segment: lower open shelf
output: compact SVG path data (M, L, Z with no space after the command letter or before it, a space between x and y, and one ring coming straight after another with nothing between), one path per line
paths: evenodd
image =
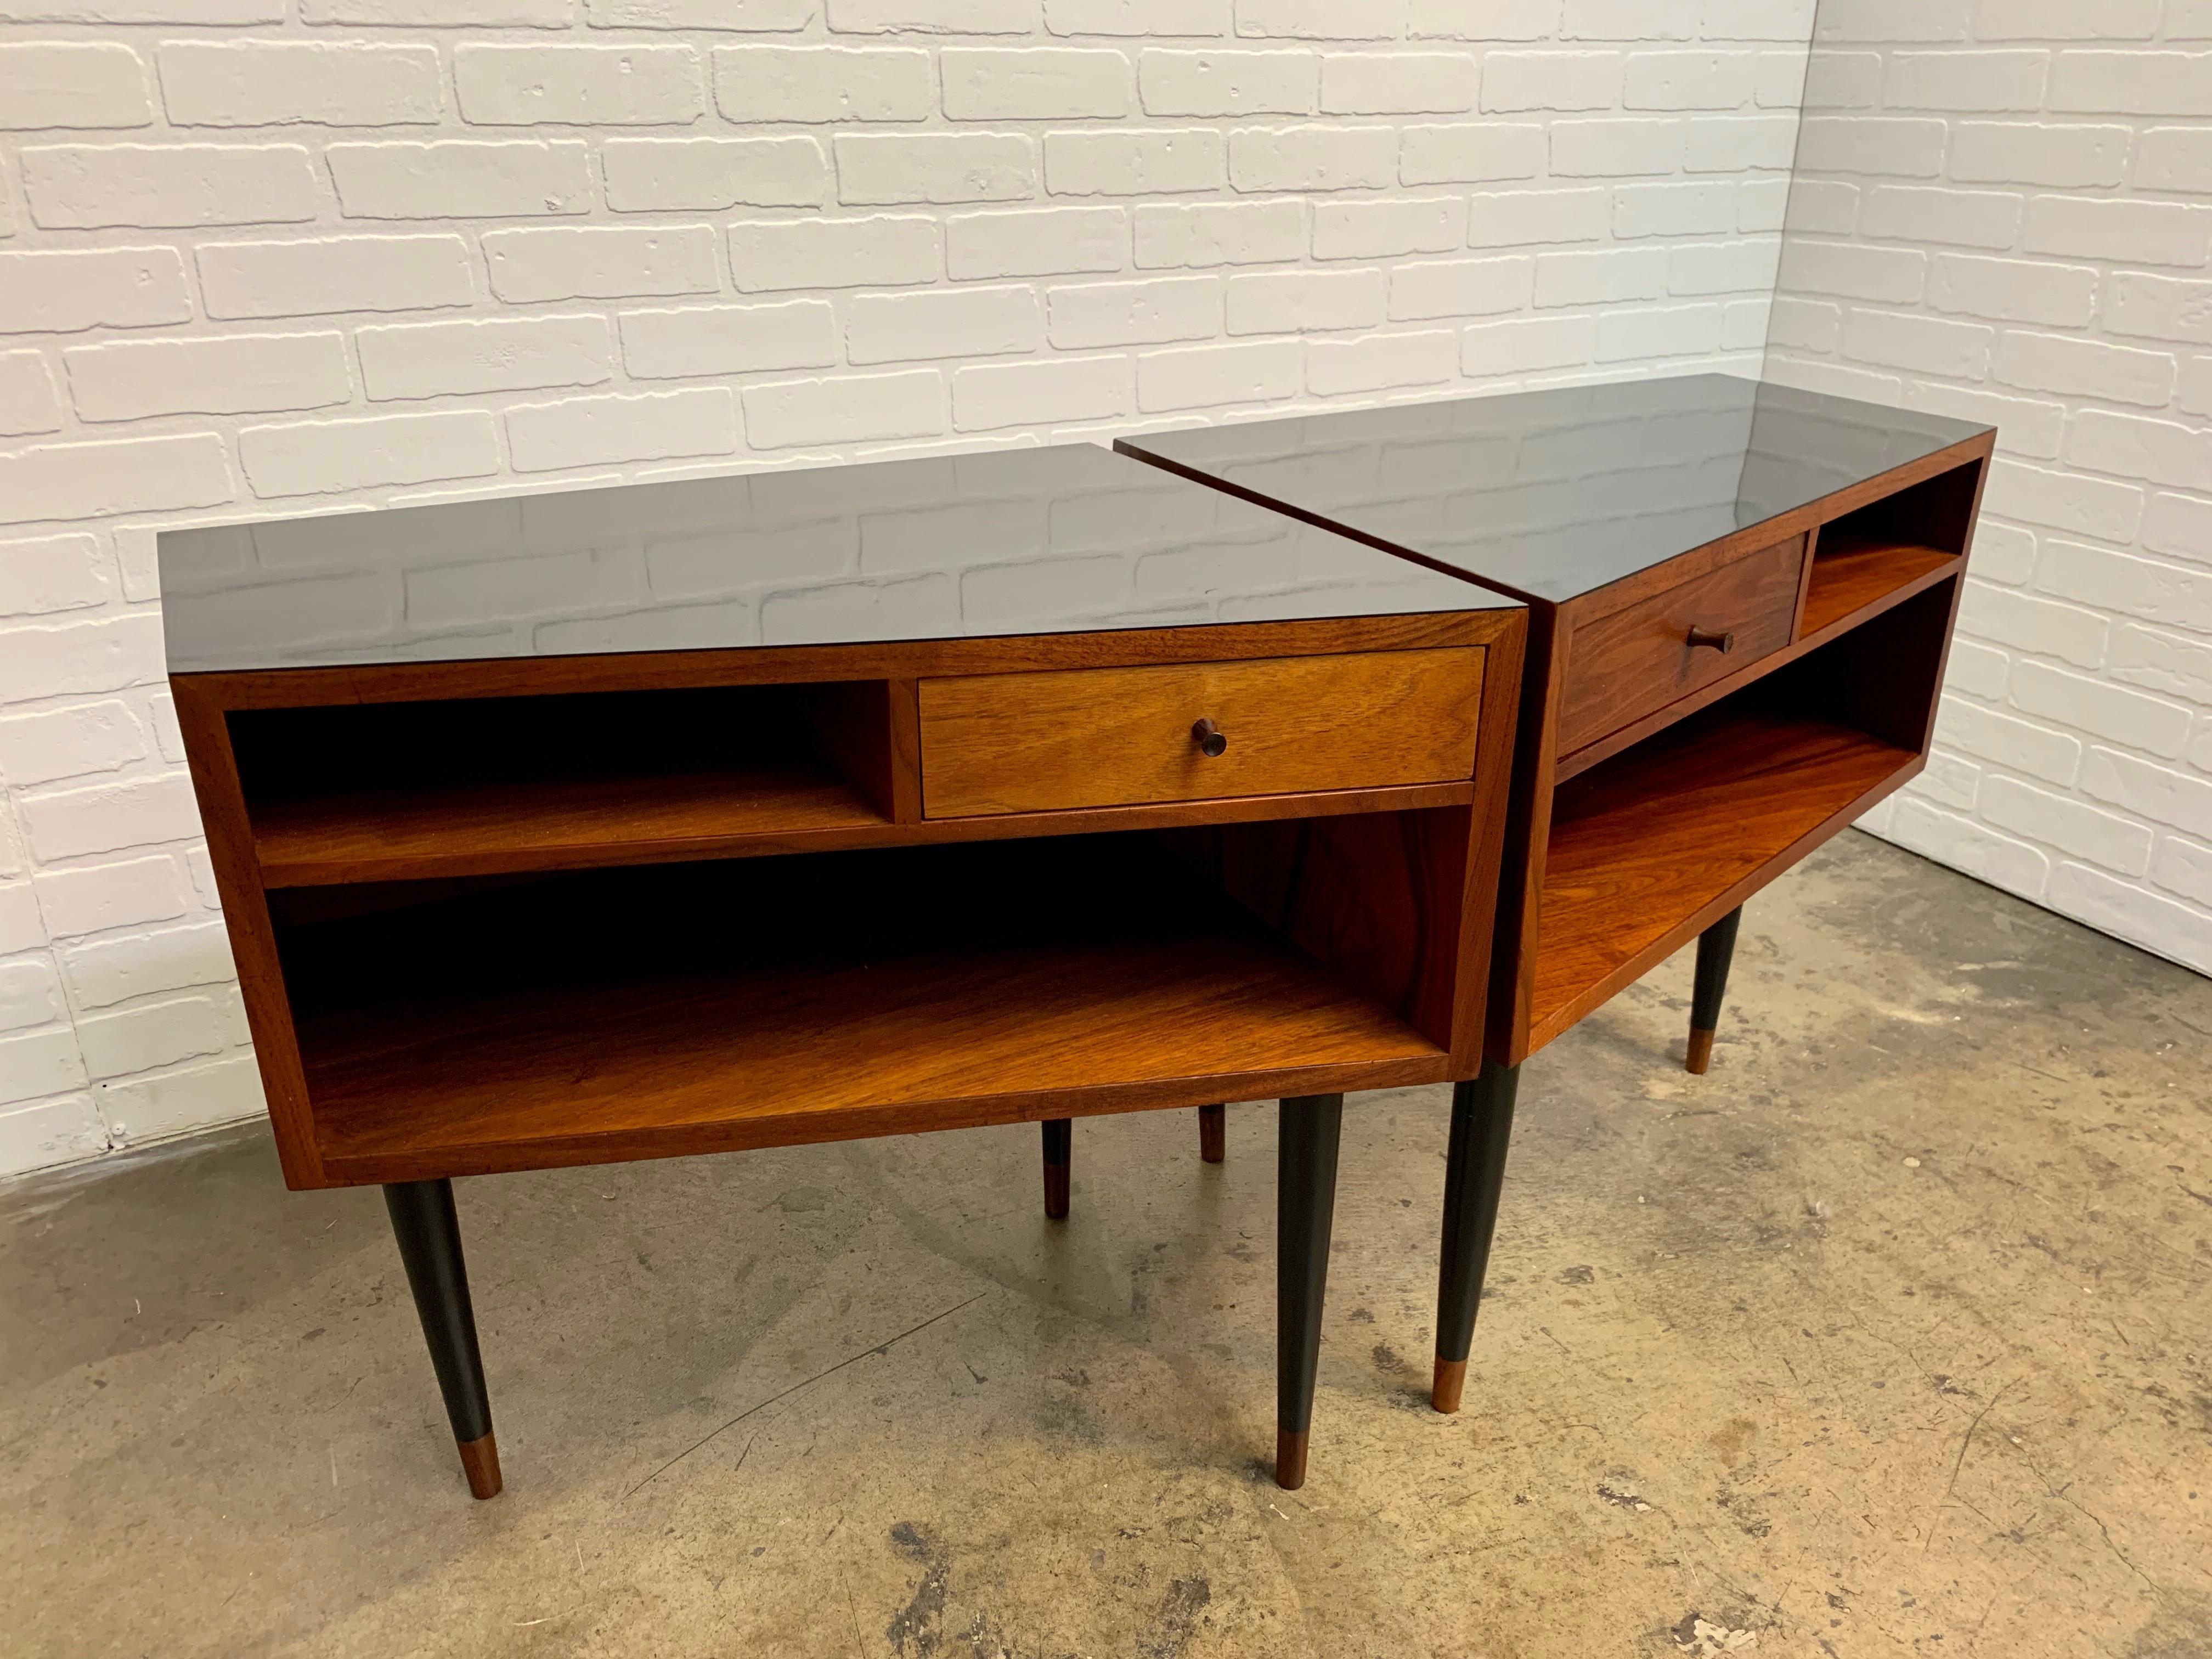
M1555 798L1541 898L1540 930L1531 1003L1531 1047L1547 1042L1651 965L1657 950L1717 896L1863 809L1918 762L1916 752L1817 714L1753 706L1732 699L1681 722L1562 786Z
M279 922L318 1139L331 1177L355 1182L758 1146L1131 1108L1443 1080L1446 1053L1139 836L1096 836L600 872L514 883L328 921Z

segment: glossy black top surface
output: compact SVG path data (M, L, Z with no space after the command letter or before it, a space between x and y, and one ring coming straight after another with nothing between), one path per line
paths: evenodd
M1699 375L1464 398L1148 434L1118 446L1447 565L1522 597L1559 604L1990 429L1971 422L1722 375Z
M1081 445L711 477L163 532L158 542L168 664L173 672L793 644L866 642L1474 610L1509 603L1463 582L1093 446Z

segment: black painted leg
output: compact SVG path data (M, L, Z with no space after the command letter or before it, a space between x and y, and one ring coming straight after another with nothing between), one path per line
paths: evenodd
M1225 1105L1219 1103L1199 1106L1201 1158L1204 1162L1218 1164L1225 1159Z
M1455 1085L1449 1149L1443 1216L1437 1347L1431 1404L1438 1412L1455 1413L1459 1409L1468 1361L1496 1223L1517 1088L1518 1066L1501 1066L1486 1062L1477 1079Z
M498 1495L502 1484L450 1180L437 1180L386 1184L384 1190L394 1231L471 1493L480 1500Z
M1062 1219L1068 1215L1070 1170L1072 1143L1072 1119L1042 1121L1045 1210L1048 1218Z
M1697 953L1691 1026L1686 1053L1686 1067L1691 1073L1704 1074L1708 1069L1742 914L1741 906L1716 922L1699 937Z
M1284 1099L1281 1103L1278 1186L1278 1421L1277 1482L1285 1490L1297 1490L1304 1482L1332 1224L1342 1113L1341 1093Z

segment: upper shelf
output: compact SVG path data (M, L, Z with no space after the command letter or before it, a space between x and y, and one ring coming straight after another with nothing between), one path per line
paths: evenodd
M577 868L607 863L796 850L836 844L887 823L851 784L826 772L796 764L777 768L703 769L624 775L508 780L434 789L386 788L276 800L254 809L253 842L266 885L275 888Z
M580 870L606 866L1086 833L1117 829L1168 828L1195 822L1229 823L1467 805L1474 798L1472 782L1410 785L894 823L874 811L848 783L795 765L785 769L493 784L428 793L386 789L277 803L255 811L252 836L264 886L275 890Z
M816 847L888 824L889 813L867 787L888 744L889 706L882 681L785 687L708 687L619 696L566 695L238 712L228 717L263 883L273 888L506 873Z

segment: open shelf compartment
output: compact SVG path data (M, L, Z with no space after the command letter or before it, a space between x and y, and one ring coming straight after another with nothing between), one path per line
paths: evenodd
M1817 536L1797 637L1805 639L1888 601L1901 600L1953 568L1965 553L1983 463L1977 461L1942 473L1840 517L1822 528Z
M1914 774L1921 767L1953 596L1948 581L1925 590L1828 643L1564 782L1553 799L1530 1003L1530 1048L1541 1047L1671 952L1700 928Z
M868 758L889 753L887 688L879 681L808 685L709 688L603 696L567 695L247 711L228 717L263 879L271 888L572 868L633 860L785 850L811 839L887 823L888 804Z
M981 1122L1443 1079L1450 1070L1446 1044L1418 1030L1394 996L1231 897L1207 862L1170 833L1133 832L590 871L471 882L306 890L271 895L318 1143L331 1178L362 1182L830 1139Z

